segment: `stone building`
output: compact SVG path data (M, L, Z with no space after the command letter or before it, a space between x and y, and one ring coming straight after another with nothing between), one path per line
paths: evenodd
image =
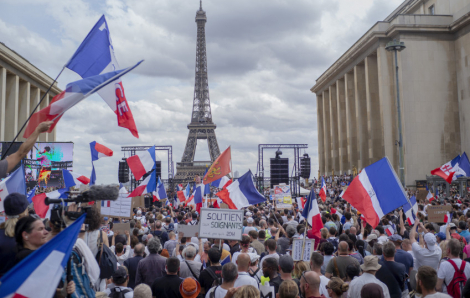
M395 61L395 52L386 50L386 44L393 40L403 41L406 48L397 53L399 90L403 141L405 185L414 185L416 180L425 179L431 170L440 166L464 151L470 151L470 28L470 0L406 0L383 21L379 21L371 28L317 79L311 91L316 94L320 174L351 173L355 167L358 171L386 155L397 172L399 167L397 93Z
M20 55L9 48L4 44L0 42L0 142L7 141L11 141L16 135L34 108L39 102L45 92L54 80L48 76ZM62 92L55 83L39 107L36 111L47 106L54 96ZM44 142L54 142L56 138L56 128L50 133L41 134L39 141ZM18 141L24 141L23 132L19 136Z

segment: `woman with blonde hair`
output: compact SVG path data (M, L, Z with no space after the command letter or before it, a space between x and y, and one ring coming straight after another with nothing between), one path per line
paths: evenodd
M28 201L25 195L17 193L12 193L7 196L3 202L5 214L8 218L5 222L0 225L0 277L2 276L14 266L15 262L16 251L15 230L18 220L29 215L28 210Z
M299 262L295 262L293 272L293 278L299 280L303 272L308 271L310 270L310 266L308 262L302 261L297 261Z
M340 298L338 297L346 298L347 296L347 292L349 288L349 284L345 282L341 279L337 277L332 277L334 278L331 278L326 287L328 294L331 298Z
M276 295L276 298L297 298L299 297L299 293L298 286L296 282L292 280L286 280L281 283L278 292Z
M246 285L237 289L233 297L234 298L259 298L260 296L260 291L255 287L251 285Z

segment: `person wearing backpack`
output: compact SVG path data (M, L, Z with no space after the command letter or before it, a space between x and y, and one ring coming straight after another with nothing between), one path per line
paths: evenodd
M235 282L238 277L238 273L237 266L233 263L230 262L225 264L222 268L221 275L224 281L219 285L214 286L209 290L205 296L205 298L224 298L226 295L229 289L234 287Z
M120 266L114 273L112 277L112 282L113 280L114 287L108 288L104 291L108 297L113 298L132 298L134 295L133 290L127 286L129 279L129 275L125 266Z
M201 292L204 294L206 293L214 286L220 285L222 283L221 280L222 267L220 263L221 251L216 248L210 248L208 252L208 256L210 264L211 265L205 268L200 274L199 278L199 282L202 288Z
M437 283L436 288L439 292L448 293L452 297L456 298L460 298L464 287L468 278L470 278L470 265L464 261L459 258L461 248L459 240L455 239L452 239L448 241L446 248L448 259L441 262L439 269L437 273L438 279Z
M157 220L154 224L155 229L154 230L152 233L153 235L159 239L162 246L162 248L167 240L168 242L168 235L166 232L162 230L162 222L159 220Z

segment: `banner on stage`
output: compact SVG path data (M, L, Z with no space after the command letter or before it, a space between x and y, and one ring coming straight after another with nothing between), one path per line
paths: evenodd
M304 240L299 238L293 240L292 253L292 259L295 261L302 261L302 260L309 263L311 254L314 250L315 239L305 239L305 243L303 255L302 254L302 248Z
M274 198L276 202L276 207L279 208L291 208L292 206L292 198L291 194L290 187L289 185L275 185L274 188Z
M443 223L444 223L444 218L447 213L448 212L452 212L452 206L450 205L446 205L444 206L427 206L426 210L428 217L428 222Z
M244 214L243 210L220 209L208 208L201 208L199 237L202 238L236 240L242 240L242 234Z
M116 218L116 217L123 218L128 218L128 219L132 218L132 208L133 198L127 198L128 194L122 194L118 195L120 196L114 201L97 201L96 203L100 208L100 213L105 216Z

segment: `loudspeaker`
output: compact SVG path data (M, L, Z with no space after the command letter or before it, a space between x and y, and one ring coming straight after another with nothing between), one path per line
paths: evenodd
M120 161L119 164L118 181L121 183L127 183L129 180L129 167L126 161L124 160L125 161Z
M310 178L311 166L311 161L307 153L306 155L306 152L300 160L300 172L301 172L300 176L305 179L309 179Z
M289 184L289 159L287 158L271 158L270 161L270 173L271 179L270 184L271 188L275 185L279 185L280 183L284 183Z
M161 161L156 161L156 174L157 180L159 176L160 178L161 179L162 179L161 174L161 169L162 171L161 165Z

